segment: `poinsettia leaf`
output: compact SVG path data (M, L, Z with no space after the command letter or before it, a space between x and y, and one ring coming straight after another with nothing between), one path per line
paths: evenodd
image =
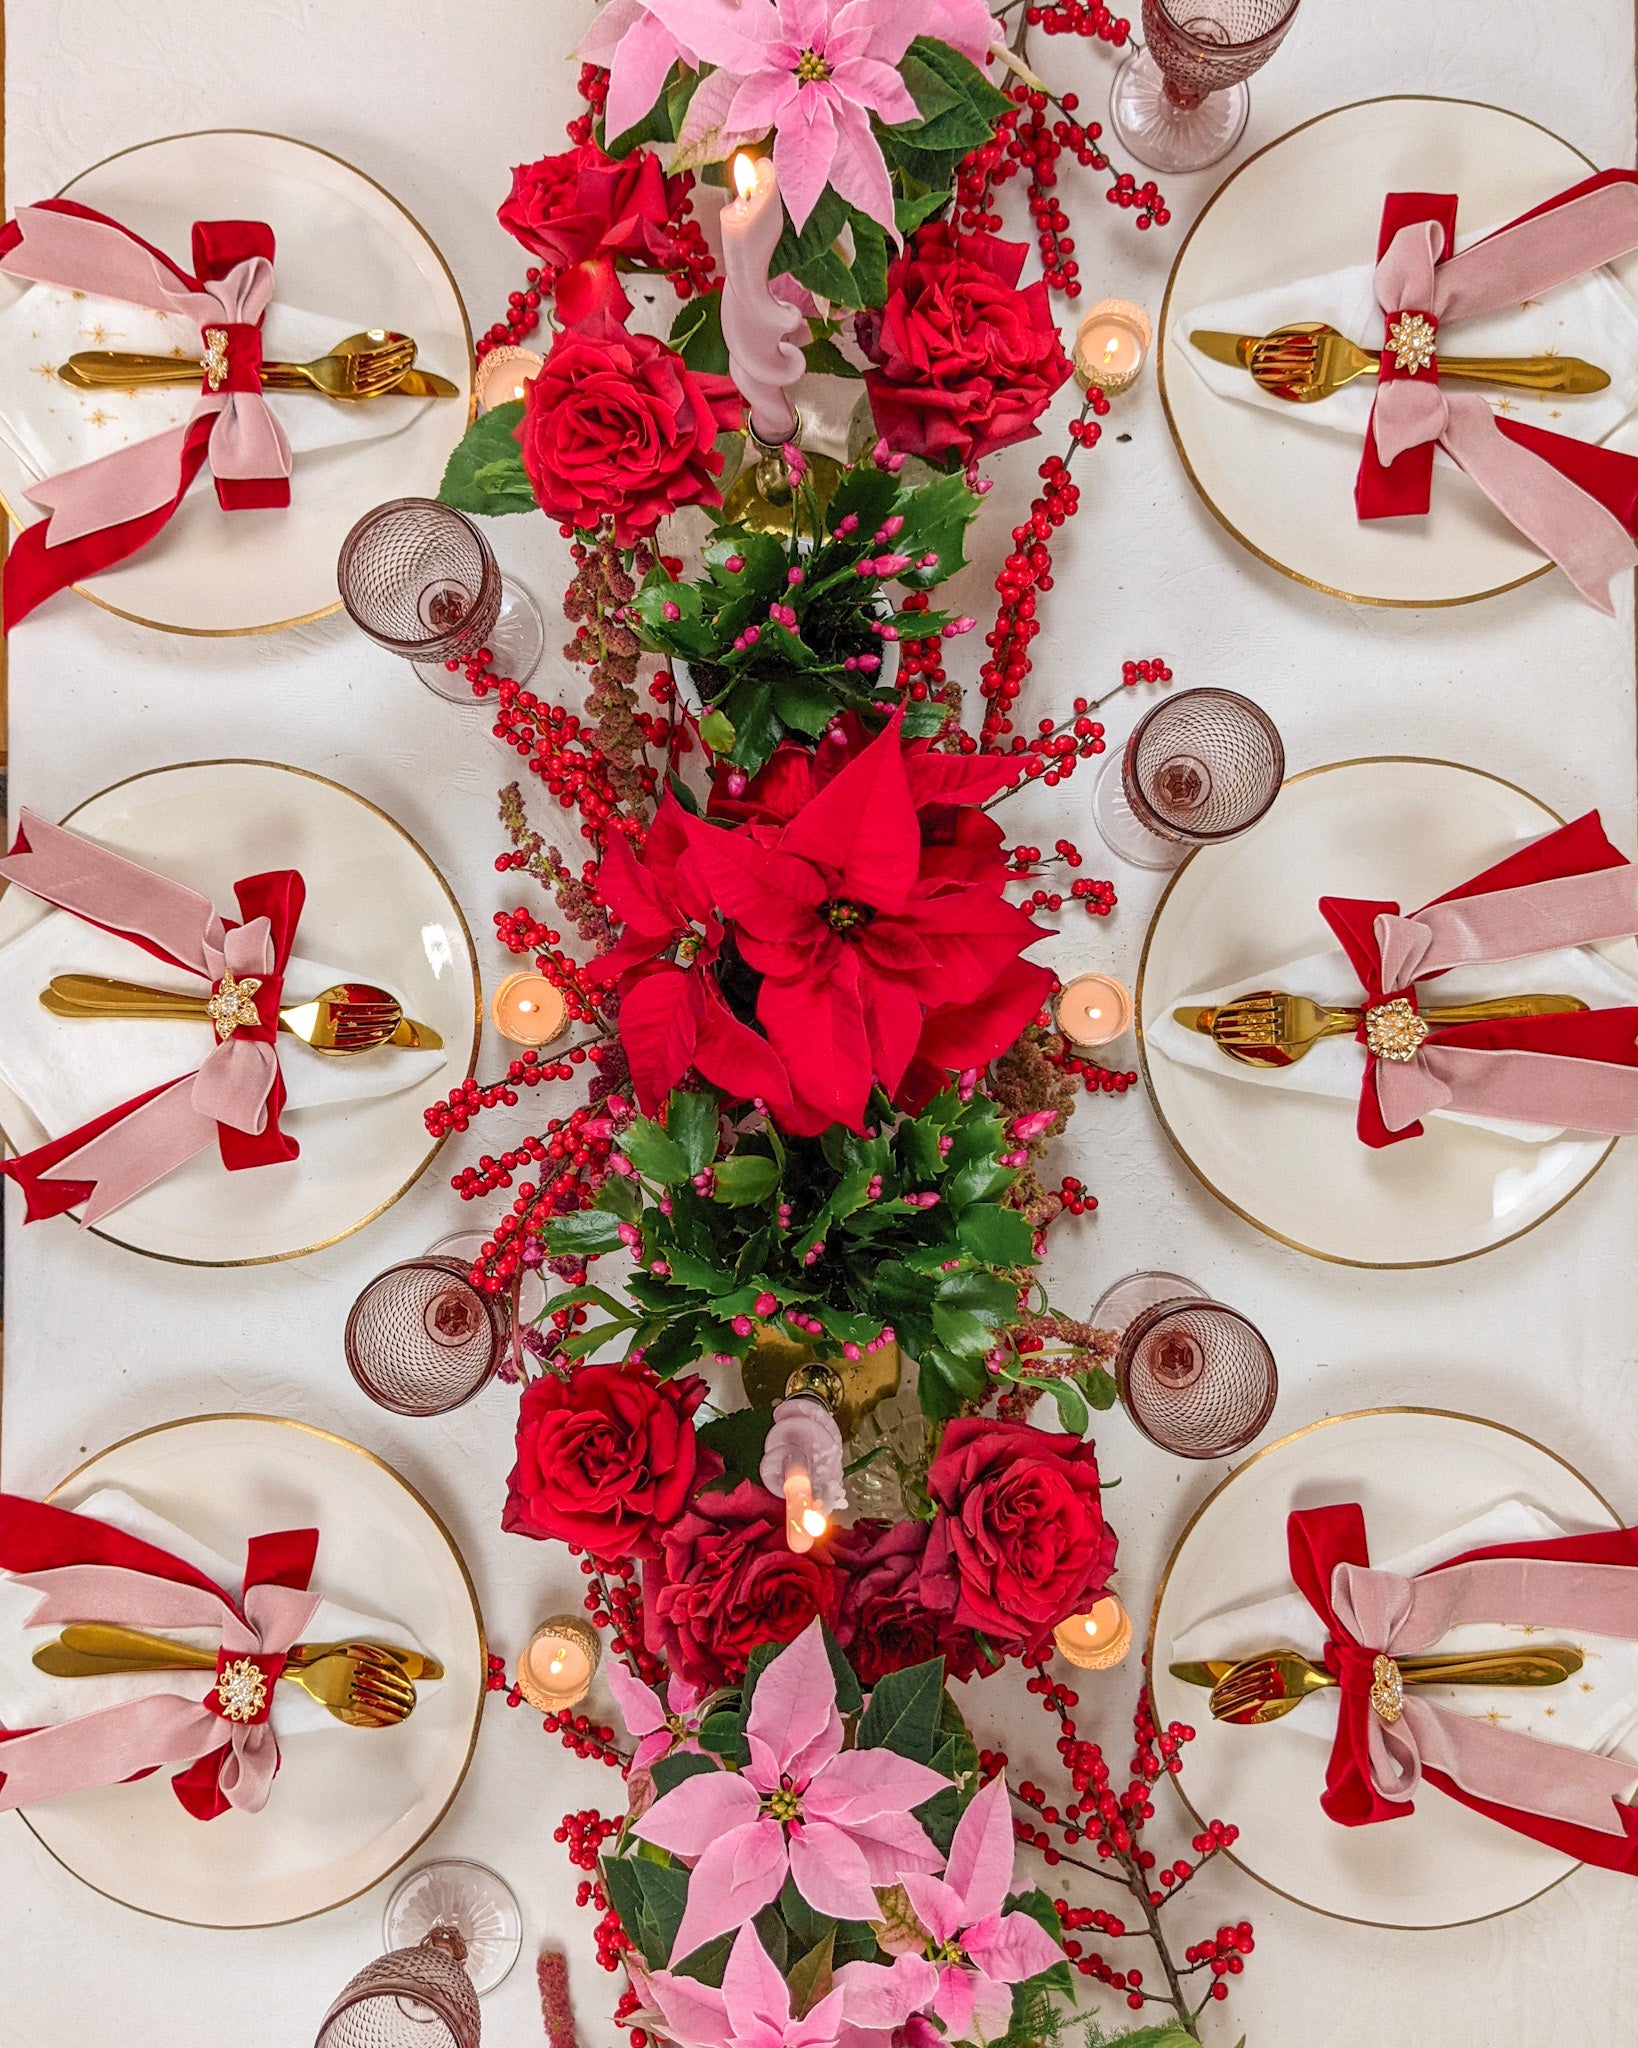
M689 1874L678 1865L658 1862L646 1857L608 1857L602 1859L601 1872L610 1900L624 1927L653 1969L665 1966L686 1906Z
M720 1710L707 1716L700 1726L698 1738L703 1749L721 1757L730 1764L742 1767L749 1759L749 1749L743 1733L744 1719L743 1713Z
M715 1774L720 1767L708 1757L691 1751L681 1751L658 1759L649 1767L657 1792L662 1795L672 1790L690 1776L705 1774Z
M914 196L900 196L895 198L895 224L901 236L909 236L915 229L944 208L950 200L949 186L945 185Z
M754 1153L732 1154L716 1163L713 1200L732 1206L763 1203L771 1196L780 1179L779 1168L773 1159Z
M730 371L729 355L721 327L722 292L721 287L698 294L683 303L671 328L670 341L691 370L727 376Z
M910 45L903 61L907 84L924 118L917 124L906 123L889 132L907 137L915 147L926 148L971 150L990 139L997 121L1008 105L1007 99L962 52L931 36L918 36ZM950 98L929 116L915 85L909 83L908 67L912 64L933 76Z
M615 1250L622 1244L619 1234L620 1218L593 1208L555 1219L546 1225L543 1235L551 1253L591 1256Z
M620 1149L639 1173L663 1186L670 1187L689 1180L692 1171L681 1148L658 1123L650 1118L636 1117L620 1139Z
M861 379L863 371L843 354L831 338L822 336L807 343L803 350L808 372L832 375L853 379Z
M725 1469L722 1478L713 1484L713 1490L730 1491L743 1480L758 1480L767 1435L772 1423L771 1411L746 1407L697 1426L696 1433L699 1442L722 1457Z
M851 221L854 255L851 271L859 296L855 303L865 306L878 306L886 299L888 262L886 234L880 223L854 209Z
M938 558L932 566L907 569L898 580L917 589L930 588L965 567L964 534L976 516L982 501L968 486L962 473L943 474L900 494L896 509L906 521L895 542L897 551L909 555L916 564L930 553Z
M539 509L523 465L515 433L524 413L523 401L510 401L478 416L450 455L439 490L439 501L468 513L490 516Z
M797 2019L803 2018L833 1987L834 1927L821 1940L799 1957L786 1973L792 2012Z
M959 1215L957 1237L963 1249L992 1266L1010 1266L1032 1262L1033 1232L1028 1219L1019 1211L981 1202L968 1208Z
M804 1951L834 1935L838 1923L811 1906L796 1888L793 1880L787 1875L777 1901L778 1913L787 1926L794 1942Z
M990 1325L982 1320L970 1309L950 1306L935 1300L932 1311L933 1326L939 1342L946 1351L963 1360L982 1359L993 1345L993 1335Z
M629 1339L632 1325L631 1319L618 1323L605 1323L576 1330L560 1340L558 1347L567 1358L582 1360L595 1354L604 1344L623 1337Z
M883 1676L873 1688L858 1727L856 1742L858 1749L882 1747L919 1763L930 1764L939 1743L940 1706L944 1684L944 1661L942 1657Z
M949 1274L939 1284L939 1299L945 1306L965 1308L991 1324L1009 1322L1016 1315L1017 1289L1010 1283L992 1274L980 1270Z
M713 1162L717 1150L720 1100L714 1091L687 1092L678 1090L671 1093L666 1112L666 1130L681 1150L690 1176L700 1173Z
M966 98L959 88L949 83L920 57L913 44L899 64L900 77L915 102L922 122L926 123L950 108L964 104Z

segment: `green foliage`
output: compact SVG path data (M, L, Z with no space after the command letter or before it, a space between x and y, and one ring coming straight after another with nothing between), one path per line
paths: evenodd
M490 516L536 510L538 505L524 467L515 431L525 411L522 400L509 402L478 416L451 454L439 490L439 501L468 513Z
M730 1491L744 1480L757 1478L772 1417L769 1411L744 1407L699 1426L696 1432L699 1441L723 1458L724 1472L719 1484L722 1491Z
M722 291L720 287L697 295L684 303L677 315L670 333L670 342L691 370L722 375L729 374L729 357L721 326Z
M699 730L707 748L753 774L787 733L816 739L838 713L852 709L878 722L895 699L881 684L882 625L905 637L937 635L952 614L896 610L887 593L891 581L917 591L930 589L965 566L964 539L980 501L959 474L909 482L864 460L845 472L826 504L805 484L798 493L799 516L790 539L737 526L719 527L705 550L705 573L693 581L674 580L660 564L651 569L632 602L644 646L688 664L704 710ZM858 262L885 260L885 238L868 222L854 235ZM859 573L859 564L888 553L907 561L894 579ZM808 345L815 368L848 367L827 336ZM795 614L794 628L770 615L775 603ZM875 538L892 519L900 523L889 539ZM680 314L678 333L697 301Z

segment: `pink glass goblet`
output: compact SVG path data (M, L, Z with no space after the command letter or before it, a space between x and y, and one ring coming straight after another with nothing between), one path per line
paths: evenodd
M479 2048L481 2029L479 1998L504 1980L521 1949L521 1916L512 1889L492 1871L470 1861L448 1859L421 1866L395 1887L383 1919L388 1951L356 1974L333 2003L320 2027L314 2048Z
M1144 0L1142 18L1145 46L1137 46L1116 72L1109 111L1114 134L1137 161L1162 172L1185 173L1217 163L1240 140L1250 111L1247 81L1273 54L1292 23L1300 0Z
M1262 1431L1272 1414L1278 1391L1276 1364L1264 1338L1242 1313L1212 1300L1180 1275L1140 1272L1111 1288L1092 1311L1093 1325L1121 1333L1113 1372L1123 1408L1137 1428L1159 1447L1177 1456L1200 1459L1224 1457L1242 1449Z
M1266 814L1283 784L1284 744L1265 711L1236 692L1210 687L1185 691L1153 706L1131 733L1122 752L1106 763L1094 791L1093 818L1101 837L1113 852L1134 866L1151 869L1173 868L1191 850L1238 836Z
M471 1399L496 1372L507 1337L507 1323L498 1305L469 1282L469 1264L458 1259L426 1257L390 1267L365 1287L350 1311L343 1340L348 1365L357 1384L375 1403L401 1415L427 1416L445 1413Z
M460 666L482 647L491 651L494 674L526 682L538 666L544 647L544 624L531 596L503 575L485 538L465 515L432 499L406 498L382 504L363 516L345 538L338 561L338 585L344 606L359 628L380 646L411 661L418 677L436 694L463 705L481 705Z

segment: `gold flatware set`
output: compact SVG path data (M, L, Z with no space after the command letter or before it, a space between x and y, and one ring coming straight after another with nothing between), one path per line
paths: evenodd
M280 1677L296 1685L338 1719L352 1727L379 1728L397 1725L412 1712L416 1703L415 1682L441 1680L444 1668L434 1660L399 1647L367 1641L295 1644L289 1652ZM104 1676L168 1670L216 1670L216 1653L112 1624L78 1624L65 1628L58 1639L34 1651L33 1665L50 1675L65 1677Z
M1173 1011L1174 1022L1211 1038L1228 1057L1255 1066L1290 1066L1304 1057L1321 1038L1354 1035L1366 1015L1365 1009L1319 1005L1308 998L1275 989L1249 992L1218 1006L1182 1006ZM1417 1013L1430 1030L1497 1019L1555 1015L1586 1010L1585 1002L1566 994L1523 994L1479 1002L1430 1008Z
M1262 390L1282 399L1301 404L1323 400L1359 377L1380 374L1381 353L1363 349L1325 322L1295 322L1263 336L1242 336L1214 330L1194 330L1191 343L1210 359L1247 370ZM1460 357L1438 354L1439 377L1480 382L1543 393L1586 394L1606 388L1611 380L1605 371L1579 358L1550 355L1515 358Z
M414 367L417 346L413 337L377 328L346 337L324 355L307 362L264 361L259 371L263 390L283 392L315 391L339 400L364 400L391 395L426 397L459 396L458 387L449 380ZM178 356L160 356L118 351L90 351L73 354L56 372L61 380L83 390L127 390L165 386L198 386L208 366L204 361Z
M1170 1674L1182 1682L1210 1688L1209 1708L1214 1719L1239 1725L1262 1725L1285 1716L1312 1693L1338 1685L1335 1675L1297 1652L1269 1651L1250 1658L1172 1664ZM1561 1684L1581 1668L1584 1659L1578 1649L1554 1648L1476 1653L1447 1653L1378 1660L1392 1675L1387 1691L1395 1699L1403 1687L1437 1685L1537 1687Z
M254 981L241 981L211 997L154 989L104 976L70 974L54 977L39 999L43 1007L59 1017L186 1020L214 1023L219 1038L229 1038L236 1026L255 1023ZM404 1016L398 1001L382 988L362 983L340 983L309 1001L280 1008L278 1026L324 1054L347 1055L390 1045L414 1049L439 1049L443 1040L431 1027Z

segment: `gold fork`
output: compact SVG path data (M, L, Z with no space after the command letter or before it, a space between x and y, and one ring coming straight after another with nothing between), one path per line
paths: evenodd
M1258 385L1272 394L1301 404L1323 399L1362 375L1379 375L1380 355L1361 348L1326 323L1308 322L1289 325L1239 346L1243 362ZM1608 387L1609 375L1583 359L1551 355L1525 358L1493 358L1438 355L1439 376L1544 392L1584 394Z
M385 330L370 330L347 337L325 355L304 363L263 361L260 378L265 389L286 390L310 387L337 399L362 400L387 394L413 365L417 345L412 337ZM84 390L198 384L205 367L199 360L114 351L77 352L58 371L59 378Z
M428 1027L410 1023L408 1038L400 1005L388 992L370 984L348 983L333 985L312 1000L280 1009L279 1025L318 1051L340 1055L370 1050L394 1041L428 1047L440 1042ZM52 1014L65 1017L216 1021L228 991L211 998L149 988L104 976L66 975L55 977L39 999ZM257 984L240 981L232 992L247 991L246 1002ZM254 1022L253 1005L240 1015L240 1022Z
M349 1726L375 1728L398 1724L412 1712L416 1702L415 1688L399 1666L351 1647L304 1664L288 1663L280 1674ZM100 1625L79 1625L75 1631L78 1636L94 1626L96 1634L129 1642L126 1651L101 1654L68 1648L63 1640L42 1646L32 1655L35 1666L49 1674L68 1677L120 1674L164 1670L216 1670L216 1654L136 1631Z
M1338 1681L1328 1670L1295 1652L1277 1652L1237 1662L1215 1683L1208 1703L1214 1719L1246 1725L1263 1725L1292 1711L1309 1693L1337 1685ZM1481 1653L1447 1653L1396 1660L1400 1682L1409 1685L1543 1686L1561 1683L1583 1666L1582 1653L1569 1647Z
M1305 997L1276 990L1253 991L1218 1006L1184 1006L1173 1011L1174 1021L1207 1035L1230 1057L1252 1065L1287 1066L1301 1059L1323 1037L1354 1034L1365 1014L1363 1009L1320 1005ZM1567 994L1524 994L1481 1002L1431 1008L1418 1013L1431 1029L1487 1020L1571 1013L1587 1009L1585 1002Z

